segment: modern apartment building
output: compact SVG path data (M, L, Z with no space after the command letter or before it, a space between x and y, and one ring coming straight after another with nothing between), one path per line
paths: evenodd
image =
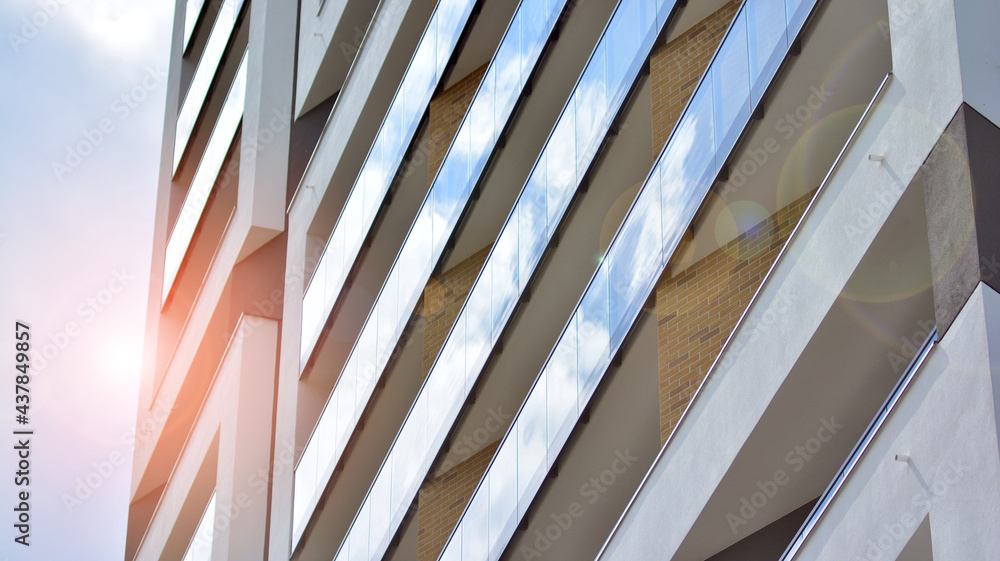
M1000 220L1000 2L977 0L178 0L174 24L127 543L127 560L685 560L776 559L891 560L1000 560Z

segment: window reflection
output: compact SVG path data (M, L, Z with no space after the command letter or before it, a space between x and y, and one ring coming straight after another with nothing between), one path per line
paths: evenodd
M222 56L232 34L237 17L243 4L243 0L225 0L220 8L185 97L178 115L175 133L175 144L173 154L173 172L176 173L189 141L195 124L204 105L208 91L214 79L220 64Z
M522 28L519 9L447 154L371 313L320 418L336 416L336 441L319 440L315 432L305 447L318 448L322 473L338 459L410 315L495 144L498 130L507 122L523 86L521 64L534 65L565 0L546 6L545 0L526 0L521 6L543 21L533 20ZM401 435L374 484L391 477L389 504L381 506L390 512L388 527L371 510L373 532L391 532L397 514L408 506L407 494L415 492L430 460L425 458L424 441L443 439L467 392L466 373L480 369L493 345L492 315L510 310L517 299L518 235L516 226L501 249L504 279L513 279L513 290L507 284L497 288L505 297L495 301L489 288L470 297L467 306L476 311L468 322L462 317L437 361L446 374L429 377L421 395L434 396L429 402L417 400L403 429L418 422L422 436L417 440ZM399 91L407 94L404 107L408 114L421 105L411 105L412 97L424 85L428 97L437 81L414 77L415 70L439 75L472 8L469 0L441 0ZM329 295L324 301L324 314L303 313L303 357L308 358L338 293L369 223L342 215L331 240L344 230L343 257L329 263L330 245L325 252L303 299L314 302L309 293L318 289ZM410 131L397 136L385 123L367 163L345 207L358 208L356 215L373 215L377 208L372 197L380 200L396 162L390 139L409 137ZM294 481L311 492L296 496L296 501L310 501L326 485L324 480L311 481L297 472ZM304 528L310 513L295 505L296 528ZM345 543L353 544L360 525ZM534 53L531 61L523 60L523 52ZM485 279L491 279L490 267L484 268ZM374 533L370 544L382 543Z
M238 128L241 122L244 110L246 73L246 54L244 54L235 78L205 149L167 243L164 259L164 279L161 304L166 302L193 237L212 190L222 170L222 166L234 140Z
M187 0L185 11L185 20L184 33L182 45L183 50L187 50L189 44L194 30L204 5L205 0Z
M676 248L708 190L759 98L750 93L763 90L787 49L787 42L813 5L815 0L747 0L670 138L538 378L472 500L487 497L505 526L498 530L491 519L488 533L491 551L502 553L516 521L507 521L510 508L499 495L493 482L508 482L516 476L519 519L523 516L536 488L538 478L558 454L581 410L586 404L655 283L667 258ZM459 544L484 534L484 527L466 512L441 557L458 561ZM530 181L519 203L530 201L533 216L539 206ZM538 425L547 424L546 452L540 450ZM534 222L520 219L520 232L531 232L538 228ZM553 205L552 188L556 182L532 179L549 187L547 203ZM617 66L609 59L608 73L613 88ZM577 141L587 127L577 124ZM615 38L617 27L612 22L608 33ZM785 8L792 24L785 26ZM549 161L547 172L558 169ZM512 458L516 458L516 471L511 468ZM613 54L617 46L607 48Z
M216 505L216 493L213 491L212 495L201 518L182 561L210 561L212 557L212 549L214 538L214 532Z
M300 368L304 368L321 334L322 327L335 305L361 247L403 158L405 149L410 143L461 31L471 12L472 0L447 0L435 9L368 155L316 269L326 273L321 277L314 274L302 299L314 304L317 300L313 293L325 294L320 310L303 313ZM340 245L333 246L335 239Z

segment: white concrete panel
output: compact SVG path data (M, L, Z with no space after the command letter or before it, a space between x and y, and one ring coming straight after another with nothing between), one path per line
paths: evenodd
M990 350L1000 342L1000 330L988 327L986 318L1000 315L1000 296L981 283L940 344L931 353L904 395L798 554L795 559L841 560L846 559L894 559L900 555L925 516L929 514L934 560L1000 559L1000 476L1000 460L990 384L997 371ZM909 463L895 460L897 453L911 457Z
M191 536L184 534L185 529L193 530L203 510L190 508L190 498L200 493L208 495L212 489L200 489L205 483L199 473L218 436L217 473L212 474L217 503L213 545L213 559L263 559L267 517L266 477L260 478L261 469L265 475L271 468L271 451L270 440L278 339L278 321L243 315L240 320L190 434L172 471L137 554L137 561L173 558L172 553L182 554Z
M240 254L240 259L247 256L284 230L285 220L287 173L295 58L296 4L295 0L255 0L250 7L250 40L248 45L246 99L242 127L238 206L249 206L250 231Z
M170 479L155 510L138 549L136 561L152 561L160 559L161 555L168 552L172 534L176 531L183 513L185 504L198 478L198 473L206 456L210 451L219 429L223 406L221 392L216 392L209 395L203 406L196 424L186 443L182 454L173 468ZM194 529L201 514L199 509L194 520L188 520L186 526ZM179 553L183 553L184 543Z
M784 380L870 246L891 211L962 101L956 40L952 5L935 1L906 23L891 30L895 75L818 199L748 312L745 319L692 404L609 543L601 559L670 558L678 548ZM833 2L814 25L821 29L838 4ZM902 0L889 2L890 16L901 10ZM869 162L869 153L884 154L884 163ZM781 313L791 306L795 314ZM804 56L811 46L806 40Z
M376 82L382 75L386 61L398 33L410 8L411 0L387 0L376 15L377 25L373 26L356 57L349 75L340 92L300 183L299 189L291 202L290 221L305 221L308 228L319 204L323 198L366 107L371 101ZM380 109L383 116L392 98L391 94L387 96L386 107ZM391 77L397 86L402 75ZM304 63L300 52L300 66ZM372 125L377 129L379 122Z
M996 125L1000 126L1000 46L1000 33L997 33L997 22L1000 22L1000 4L994 0L954 0L955 4L963 89L965 101Z
M214 540L213 557L217 559L264 560L267 525L267 475L271 470L271 442L274 383L277 370L278 321L244 314L240 320L227 357L233 363L225 387L227 400L225 404L220 434L217 487L217 521L221 515L226 524L217 524Z
M380 6L378 0L302 0L300 8L301 17L298 44L298 69L296 87L296 116L300 116L340 88L376 9Z

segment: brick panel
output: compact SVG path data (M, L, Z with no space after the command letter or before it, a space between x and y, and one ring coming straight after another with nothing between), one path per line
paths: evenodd
M460 517L480 480L485 472L500 442L498 439L464 461L433 479L424 483L419 493L417 510L418 542L417 561L436 561L457 524Z
M439 276L430 280L424 290L423 307L420 313L424 316L422 368L423 376L426 377L457 317L489 253L491 246L487 246Z
M805 195L721 248L683 270L668 272L656 287L660 422L661 445L665 442L735 326L815 192Z
M652 53L650 60L650 81L652 100L652 147L654 158L660 153L675 125L734 17L740 4L740 0L733 0L676 38Z
M428 181L432 182L443 161L445 155L479 86L488 65L483 65L447 89L431 100L429 108L429 132Z

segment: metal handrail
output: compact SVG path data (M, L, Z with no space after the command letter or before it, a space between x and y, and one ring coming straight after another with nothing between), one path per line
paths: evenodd
M888 417L900 400L931 350L939 340L936 326L928 336L900 379L830 484L820 498L780 559L780 561L785 561L795 556L846 482L866 451L885 423Z

